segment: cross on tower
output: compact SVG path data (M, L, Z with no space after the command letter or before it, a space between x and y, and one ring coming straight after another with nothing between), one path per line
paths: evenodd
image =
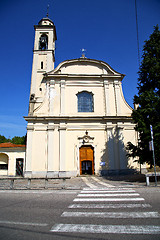
M84 58L86 57L85 54L86 53L86 49L83 48L81 49L82 55L81 57Z
M49 13L49 5L48 3L47 10L47 14L46 15L48 19Z

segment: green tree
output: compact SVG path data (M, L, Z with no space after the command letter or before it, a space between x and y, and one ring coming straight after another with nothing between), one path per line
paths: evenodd
M0 143L10 142L14 144L18 144L25 145L26 143L26 135L21 137L17 136L16 136L11 139L7 139L5 136L1 135L0 136Z
M5 136L1 135L0 136L0 143L9 142L10 140L9 138L8 140Z
M20 136L16 136L12 138L11 142L15 144L20 144L25 145L26 143L26 136L18 137Z
M154 138L155 156L156 160L156 164L160 166L160 31L158 25L154 27L154 31L150 36L149 40L145 41L145 45L144 45L141 65L138 74L139 74L138 83L138 95L134 96L134 104L138 105L137 109L133 111L132 115L133 119L136 124L136 129L139 134L139 138L138 145L134 146L130 141L127 148L129 151L128 156L137 157L140 163L148 162L152 167L153 163L152 151L149 151L149 141L151 140L150 131L150 124L153 126Z

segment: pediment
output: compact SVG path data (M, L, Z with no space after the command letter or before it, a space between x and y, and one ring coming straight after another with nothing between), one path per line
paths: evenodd
M61 63L57 66L57 68L47 73L47 75L63 74L68 75L117 75L123 75L117 72L113 69L106 63L102 61L94 60L85 58L81 58L79 59L68 60Z

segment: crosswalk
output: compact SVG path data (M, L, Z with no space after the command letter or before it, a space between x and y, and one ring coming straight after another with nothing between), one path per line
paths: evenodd
M98 178L94 178L91 180L95 180L95 184L91 182L87 178L83 181L85 181L87 188L85 188L73 199L73 203L69 205L67 211L64 211L61 216L62 222L56 224L52 227L50 231L54 233L86 233L95 234L93 233L101 234L105 233L114 234L160 234L160 227L155 224L147 224L154 222L154 218L155 220L160 218L160 214L156 211L152 211L152 205L145 203L145 199L140 196L134 189L130 188L116 187L106 183L101 182ZM95 219L97 224L92 224L93 219ZM90 225L85 219L89 219ZM139 218L140 223L136 224ZM72 223L74 218L76 223ZM105 221L101 222L103 218ZM120 222L122 224L115 224Z

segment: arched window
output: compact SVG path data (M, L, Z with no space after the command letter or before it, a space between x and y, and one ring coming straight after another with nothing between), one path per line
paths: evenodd
M93 93L85 91L81 91L83 92L79 92L77 95L78 101L78 112L92 112L94 111L93 100Z
M39 40L39 49L42 50L47 50L48 48L48 36L46 34L42 34Z
M4 154L5 153L0 153L0 170L8 170L8 155Z

